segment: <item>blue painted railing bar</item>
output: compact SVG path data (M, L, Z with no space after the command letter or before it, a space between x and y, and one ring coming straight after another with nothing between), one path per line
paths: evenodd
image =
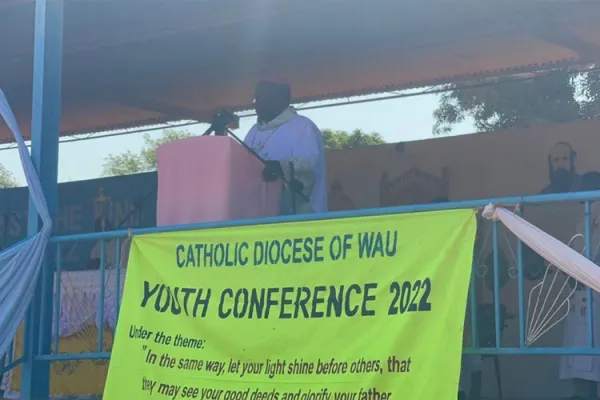
M54 297L53 295L54 285L50 286L42 285L41 289L41 293L42 303L43 305L49 298L51 302ZM39 319L41 326L49 326L51 327L53 319L52 308L50 301L50 313L46 312L41 314ZM47 339L44 332L41 329L37 331L37 348L42 349ZM48 282L48 275L52 275L54 273L51 268L45 268L41 267L40 279L44 282ZM41 265L43 262L44 252L41 253ZM51 351L51 347L49 347L47 351ZM51 329L48 333L51 335ZM53 278L49 279L53 282Z
M520 239L517 238L517 268L518 302L518 316L525 316L524 295L524 278L523 255L523 244ZM518 318L519 330L519 347L525 347L525 338L526 322L524 317L522 318ZM519 207L518 214L521 217L523 213L523 207Z
M49 239L52 243L65 242L71 242L79 240L86 241L93 241L112 239L134 235L141 235L190 230L248 226L290 222L304 222L354 217L361 217L410 213L470 208L482 208L491 203L498 204L542 204L592 200L600 200L600 190L596 191L583 192L499 198L454 202L425 204L393 207L352 210L317 214L308 214L252 219L237 220L192 224L122 230L55 236Z
M100 292L99 311L99 315L97 324L98 328L98 352L103 352L104 330L104 314L105 286L106 278L105 280L106 259L105 255L106 245L106 241L101 239L100 246ZM119 270L116 269L118 275Z
M56 277L55 281L54 314L54 340L53 353L60 353L59 343L60 333L60 312L61 306L60 302L61 298L61 290L62 282L61 278L62 274L62 248L60 244L57 244L56 251Z
M478 267L476 262L472 267L471 274L470 287L469 294L470 314L471 342L470 340L471 347L479 347L478 326L478 321L477 317L478 313L477 308L477 288L476 284L477 278L476 271L477 267Z
M115 259L115 281L116 279L115 286L115 331L118 320L120 305L120 278L121 256L121 238L116 238Z
M14 339L10 344L4 359L3 364L0 369L0 377L6 372L17 366L21 363L22 359L22 358L16 359L18 360L13 360L14 356Z
M59 361L89 359L109 359L110 353L104 350L104 316L106 311L104 304L107 293L104 286L107 282L106 278L107 261L106 257L107 241L115 239L116 244L114 260L115 278L115 314L118 321L119 302L121 285L119 269L121 262L123 243L133 235L200 229L243 226L296 221L307 221L351 217L357 217L468 208L481 208L490 203L520 205L518 212L523 213L523 204L542 204L562 202L585 202L585 218L586 256L592 257L590 241L591 222L591 200L600 200L600 191L590 192L491 199L449 203L443 203L341 212L307 216L299 216L185 225L179 226L91 233L79 235L69 235L51 238L51 242L58 246L56 252L60 254L60 244L72 241L99 240L100 250L100 268L98 272L100 280L100 303L96 320L98 328L97 352L77 354L62 354L57 352L58 343L52 353L34 355L36 361ZM591 339L588 347L578 348L546 347L530 347L526 345L527 324L526 317L523 245L519 240L516 254L518 287L518 345L514 347L502 347L503 322L506 316L502 316L502 310L500 292L500 228L497 222L493 222L491 227L493 264L493 296L494 328L492 333L496 344L481 343L478 314L477 277L477 259L473 266L469 297L469 308L471 343L463 349L465 354L496 355L600 355L600 348L594 348L593 329L589 329ZM60 310L60 296L57 295L56 314L58 319ZM588 308L588 320L594 319ZM60 271L60 260L57 260L57 271Z
M585 215L584 222L585 250L585 255L588 259L592 259L591 240L591 205L590 201L585 201L585 205L584 214ZM593 307L593 294L591 289L587 287L587 317L588 339L589 347L594 347L594 338Z
M573 348L553 347L549 348L543 347L526 347L522 348L518 347L503 347L497 348L493 347L487 348L479 348L465 347L462 353L470 355L568 355L600 355L600 348ZM110 359L111 352L90 352L86 353L69 353L41 355L34 356L34 360L53 361L87 360L90 359L96 360L101 359Z
M493 285L493 302L494 310L495 342L495 347L498 348L501 346L501 332L502 326L500 306L500 298L499 291L500 293L499 279L499 259L498 236L498 222L494 220L492 224L493 250L493 276L494 280Z
M8 364L12 363L14 360L14 342L16 341L12 340L10 344L9 349L7 353L7 360Z
M84 360L99 360L110 359L111 353L109 352L89 352L85 353L67 353L57 354L37 355L32 358L37 361L61 361Z
M58 145L60 133L62 74L63 14L63 0L35 0L33 70L33 84L31 122L31 158L40 177L39 190L44 196L48 204L49 219L54 220L58 204ZM31 285L38 285L30 297L21 299L24 304L31 299L31 305L24 326L24 342L23 349L24 359L21 372L21 400L49 399L50 375L50 365L46 362L35 362L34 355L52 352L52 328L51 323L53 312L52 302L54 297L52 292L54 275L53 266L54 258L49 250L43 254L43 264L42 269L47 270L41 279L32 280ZM30 192L27 234L30 238L39 235L40 229L34 197L31 183L28 182ZM35 334L43 337L41 342L35 340ZM43 223L42 229L49 224Z
M574 356L579 355L596 355L600 356L600 348L594 348L584 347L580 348L556 347L502 347L498 348L492 347L485 347L479 348L465 347L463 350L463 354L470 355L500 355L511 356L534 355Z
M0 370L0 375L2 375L7 372L17 367L18 366L23 363L24 357L21 357L17 359L17 360L9 362L1 369Z

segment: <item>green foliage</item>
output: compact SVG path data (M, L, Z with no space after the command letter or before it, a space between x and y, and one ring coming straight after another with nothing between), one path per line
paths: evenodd
M156 169L156 150L159 146L173 141L192 136L188 131L174 130L165 130L159 138L153 139L148 135L144 135L144 145L142 149L139 153L134 153L130 151L126 151L120 154L110 155L105 158L103 166L103 176L119 176L152 171ZM323 134L325 147L329 149L341 149L365 146L371 146L386 143L379 133L366 133L359 129L357 129L350 133L343 131L334 131L330 129L324 129Z
M5 167L1 164L0 165L0 188L13 188L18 186L18 183L14 177L14 175Z
M374 132L372 133L367 133L357 128L350 133L343 131L335 131L331 129L324 129L322 132L323 135L324 145L326 149L343 149L378 145L387 143L379 133Z
M130 151L115 155L110 155L105 158L103 168L103 176L119 176L147 172L155 170L157 165L156 156L156 151L159 146L174 141L192 136L190 132L182 130L164 130L161 136L156 139L152 139L149 134L144 136L144 145L142 149L139 153L134 153Z
M573 75L566 70L556 70L533 79L509 82L499 82L495 85L450 91L442 95L437 109L433 113L435 120L433 133L437 135L450 133L454 125L463 122L468 118L473 120L478 131L489 131L513 128L523 128L542 123L563 123L585 118L592 118L600 115L600 75L597 71ZM457 85L449 85L448 89L456 89Z

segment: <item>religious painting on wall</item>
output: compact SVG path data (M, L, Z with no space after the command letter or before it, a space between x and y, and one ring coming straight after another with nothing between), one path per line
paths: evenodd
M76 241L61 244L61 267L59 320L59 352L64 353L89 353L97 350L98 323L102 314L104 327L104 351L110 351L113 341L113 332L117 309L117 292L122 297L127 255L127 241L104 240L105 258L105 281L101 282L99 270L101 242ZM88 233L120 229L155 226L156 216L156 173L149 173L129 176L59 184L59 204L57 229L60 234ZM98 395L102 393L108 366L107 360L71 360L51 363L51 394L56 395ZM6 216L0 230L2 242L10 245L25 236L27 223L27 188L0 189L0 215ZM18 393L21 369L18 367L3 376L3 387L7 392ZM23 337L21 329L14 342L14 360L22 355ZM103 287L105 297L104 311L100 313L100 293ZM117 245L121 256L120 265L116 265ZM117 291L117 274L120 282Z
M600 189L600 160L597 156L597 150L600 146L600 121L590 120L573 123L450 137L342 151L335 150L328 153L328 173L330 182L335 182L335 188L343 188L344 202L338 201L339 197L330 197L330 204L339 209L345 204L352 204L354 208L364 208L429 203L440 197L453 201L570 192ZM517 315L519 306L517 271L518 243L514 236L499 223L497 232L498 244L499 289L502 309L501 341L503 346L519 346L519 324L512 317ZM523 217L567 244L583 221L583 204L578 202L520 206ZM558 380L559 357L518 359L509 357L502 361L503 377L506 382L505 387L514 387L513 380L526 374L542 393L560 393L562 385ZM493 304L494 274L493 228L491 222L481 219L478 224L478 238L474 255L478 304L488 311ZM541 282L547 269L547 263L527 246L523 246L525 303L534 288ZM544 346L561 346L564 327L560 324L543 335ZM487 345L496 345L489 332L495 332L495 319L483 318L478 328L488 336ZM493 376L493 367L484 363L484 376Z
M156 226L156 172L126 176L65 183L59 185L59 205L56 228L59 234L69 234L88 233L100 230L123 229ZM0 189L0 244L4 247L10 246L26 236L27 221L28 193L26 188L13 188L9 189ZM86 242L64 243L62 250L62 270L89 270L88 260L96 243Z
M600 121L591 120L576 123L444 138L363 148L327 151L329 210L334 211L477 199L592 190L600 189L600 159L596 154L600 144ZM125 177L64 184L60 186L59 233L79 233L112 229L154 226L156 219L156 174L151 173ZM517 279L517 239L502 226L498 226L499 287L506 324L502 324L502 346L519 346L518 324L508 318L518 312ZM583 219L583 205L579 203L558 203L539 206L520 207L525 218L564 242L568 242ZM10 245L25 236L27 211L27 193L25 188L0 190L0 239L3 245ZM474 256L478 302L485 305L493 304L494 279L493 274L494 263L491 222L480 219ZM53 374L53 392L57 394L94 393L101 390L105 365L76 366L65 364L55 366ZM530 375L532 380L542 380L549 393L557 390L554 384L558 368L558 358L517 360L509 357L502 364L503 369L512 372L504 375L506 386L513 386L511 376ZM63 269L85 274L94 272L98 262L97 243L81 243L63 248ZM542 280L546 267L545 261L524 245L523 250L526 295ZM91 351L95 345L94 326L61 340L61 351ZM563 331L558 328L550 331L544 339L548 346L560 345ZM484 318L487 322L480 329L489 335L496 320ZM106 345L110 346L110 330L106 330ZM86 376L100 376L91 382ZM14 379L11 388L19 390Z
M447 171L443 169L440 177L422 171L417 168L412 168L397 176L393 181L390 177L389 171L383 171L381 175L380 186L380 197L379 206L384 207L419 204L424 204L436 202L440 199L448 198L447 187Z
M547 156L548 164L549 182L541 191L542 194L555 193L561 193L579 191L581 182L581 175L577 172L576 159L577 154L570 143L566 142L558 142L552 146Z

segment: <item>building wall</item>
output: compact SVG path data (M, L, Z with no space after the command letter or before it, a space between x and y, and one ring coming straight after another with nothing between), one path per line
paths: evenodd
M328 157L329 202L331 210L339 210L431 202L446 199L453 201L482 198L538 194L549 185L549 153L563 157L577 174L600 170L600 121L586 121L575 123L472 135L459 136L357 149L329 151ZM112 228L146 227L156 225L156 173L147 173L133 176L60 184L60 203L58 233L80 233L93 231L95 222L99 217L106 217ZM558 380L559 357L549 356L528 357L511 356L500 359L505 398L546 398L568 395L568 385ZM578 203L527 207L524 217L565 242L575 234L575 227L583 218L582 206ZM0 244L6 246L24 237L27 217L27 189L0 189ZM505 256L502 265L501 298L509 314L517 315L516 238L501 228L500 246ZM474 260L478 268L477 284L480 304L491 303L493 282L489 257L491 253L491 225L481 220ZM72 271L85 269L94 243L74 243L63 249L63 268ZM496 396L496 383L491 359L484 359L484 395ZM502 346L518 346L518 322L513 319L507 321L502 340ZM535 345L561 346L563 326L559 324L542 337ZM545 266L527 265L530 278L526 281L525 296L538 283ZM61 393L85 392L84 380L75 379L72 387L56 390ZM568 142L574 151L566 153L553 145L560 142Z

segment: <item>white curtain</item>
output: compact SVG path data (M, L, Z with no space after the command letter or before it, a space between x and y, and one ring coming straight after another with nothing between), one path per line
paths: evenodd
M20 157L31 197L42 223L42 228L37 234L22 241L0 253L0 354L6 354L11 342L15 336L18 328L24 318L33 297L43 258L52 229L52 223L42 189L41 184L14 116L3 91L0 89L0 115L13 134L17 144Z

